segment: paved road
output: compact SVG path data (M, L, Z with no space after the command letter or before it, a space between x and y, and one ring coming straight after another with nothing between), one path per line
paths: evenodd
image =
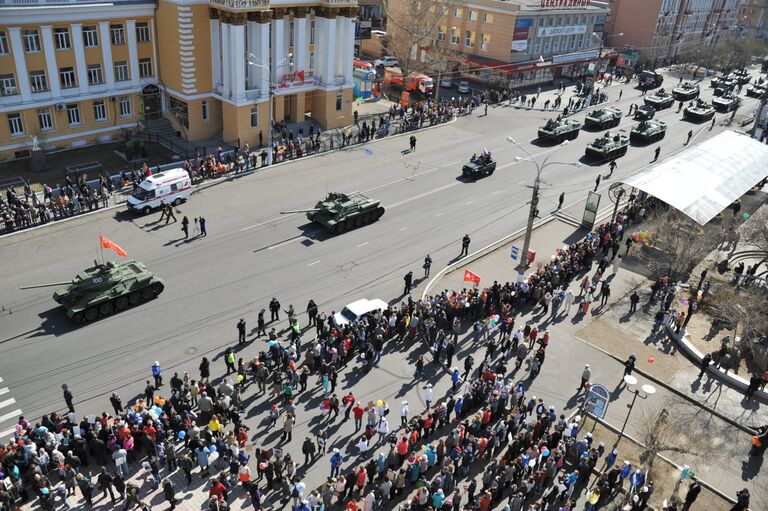
M209 237L185 242L178 223L166 226L157 222L159 216L135 217L115 210L0 239L0 256L5 263L4 284L0 302L0 378L0 434L7 434L19 412L31 417L63 407L59 387L64 381L73 389L79 411L95 414L105 408L107 395L115 389L126 399L141 392L152 361L161 360L166 372L188 370L194 375L201 355L215 356L235 341L235 322L244 316L253 328L257 311L276 295L285 307L292 302L301 311L311 296L328 312L362 296L395 299L401 290L403 274L411 268L419 276L422 258L429 251L437 269L458 255L460 237L469 232L474 250L524 225L534 168L532 164L513 160L524 153L504 140L512 135L537 157L557 151L557 161L578 161L588 140L597 135L586 132L565 148L540 147L530 143L537 126L555 114L501 107L490 110L488 116L465 117L448 126L419 133L416 153L403 155L408 137L388 139L370 145L371 155L359 148L304 160L217 185L195 196L181 208L182 214L207 217ZM20 285L66 280L98 256L97 240L100 233L112 238L166 281L166 291L155 301L85 327L73 326L50 299L51 289L18 291ZM381 200L388 212L377 224L332 238L307 223L304 215L280 215L280 210L308 207L326 191L362 191ZM553 210L560 192L566 192L566 203L582 200L599 173L607 173L606 167L550 167L546 170L541 212ZM486 146L500 163L493 177L470 184L457 178L461 163ZM680 121L675 107L656 116L671 123L670 133L662 143L662 156L680 148L690 128L700 140L716 133ZM654 147L633 147L620 162L614 177L628 174L652 160ZM384 361L382 371L390 371L392 389L403 375L402 357ZM639 92L625 86L622 101L616 103L626 111L631 102L639 102ZM368 377L354 387L363 396L383 387ZM621 127L628 130L634 123L626 117ZM620 87L610 87L610 96L616 98ZM751 109L753 100L748 100L744 109Z

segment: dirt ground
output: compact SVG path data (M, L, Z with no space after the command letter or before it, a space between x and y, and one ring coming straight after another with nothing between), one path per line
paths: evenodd
M31 158L0 162L0 182L20 177L25 178L29 180L33 190L42 190L42 184L46 183L52 186L56 183L63 182L66 173L65 168L71 166L91 162L99 162L107 173L113 174L125 170L131 170L128 162L115 152L125 150L125 141L118 141L52 153L47 153L46 157L49 168L43 171L37 172L32 171L32 162ZM172 153L162 146L154 143L144 142L147 154L147 162L150 166L171 162Z
M677 488L681 472L676 468L662 459L657 457L648 478L654 481L654 491L648 503L656 509L661 509L663 500L668 500L675 494L680 501L685 497L690 480L688 479ZM581 432L592 432L595 443L604 442L608 451L616 444L619 435L588 417L583 420ZM733 506L719 495L703 487L694 507L711 511L728 511ZM622 458L630 461L633 466L637 466L644 448L624 436L618 445ZM602 462L598 462L599 469Z

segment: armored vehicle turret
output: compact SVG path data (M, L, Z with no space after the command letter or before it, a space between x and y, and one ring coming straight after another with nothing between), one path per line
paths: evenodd
M86 269L80 273L71 281L22 287L21 289L62 286L53 293L53 300L64 306L68 316L78 322L90 322L153 299L159 295L164 289L163 281L155 276L140 262L130 260L121 263L110 261L100 264L94 261L94 266Z
M607 107L603 108L597 109L588 114L585 119L585 127L592 127L600 129L604 129L617 126L620 122L622 117L622 111L615 107Z
M658 141L664 138L667 130L667 124L663 121L651 119L652 120L645 120L641 122L630 131L630 140L648 144Z
M603 161L613 160L626 154L629 144L629 136L618 134L611 136L610 132L606 132L603 136L599 137L593 142L587 146L585 152L586 156L592 158Z
M661 88L652 94L644 98L645 104L655 109L655 110L659 110L671 107L675 101L674 97L663 88Z
M311 209L287 211L280 212L284 214L305 212L307 217L311 221L321 225L332 233L342 233L355 228L375 222L384 214L384 208L380 206L380 201L372 199L358 192L347 194L335 192L330 192L325 199L320 201Z
M582 126L581 122L574 119L564 119L558 118L557 120L551 119L543 126L538 129L538 136L540 141L553 144L562 142L566 140L572 140L576 139Z
M751 84L746 87L746 95L750 97L758 97L758 98L762 96L768 92L768 84L765 82L759 83Z
M739 103L739 98L730 91L722 96L713 98L712 101L712 105L717 111L724 112L729 112L736 109Z
M700 99L698 99L694 102L693 100L683 111L683 118L695 122L702 122L710 119L714 116L715 110L713 106L706 103Z
M728 78L734 81L739 85L743 85L749 83L751 79L749 72L745 69L741 69L735 71L728 75Z
M694 99L698 97L700 93L700 89L698 84L694 84L689 82L683 82L680 86L676 87L672 90L673 98L679 101L686 101Z

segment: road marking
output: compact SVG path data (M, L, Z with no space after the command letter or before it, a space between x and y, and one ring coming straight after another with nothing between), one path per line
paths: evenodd
M370 243L367 241L357 245L358 248L362 247Z
M407 225L406 227L401 227L403 228L398 229L398 231L403 231L407 229L408 229Z
M295 215L297 213L288 213L284 215L281 215L281 217L276 217L272 219L265 221L249 226L242 228L241 227L241 231L246 231L255 228L270 224L275 222L282 218Z
M385 208L394 208L402 205L422 198L444 190L463 183L456 181L437 188L417 195L403 200L399 202L389 205L385 206Z
M1 432L0 433L0 439L7 437L15 433L16 429L17 428L13 427Z
M14 398L11 398L4 401L0 402L0 408L3 408L16 402Z
M441 166L440 168L443 168L455 165L462 162L464 160L456 160L458 161L448 163Z
M499 190L497 190L493 192L492 195L496 195L502 192Z
M433 216L436 218L441 216L445 213L438 213Z
M272 250L289 244L294 242L299 241L299 238L293 238L295 239L290 239L274 245L268 247L268 250Z
M315 265L321 262L322 261L319 260L315 261L306 265L309 267Z
M464 205L470 205L475 201L468 201L464 203L466 204Z
M7 387L3 387L5 388L0 389L0 395L1 395L5 394L9 392L9 388Z
M22 414L22 410L21 409L17 409L13 411L2 416L0 416L0 423L4 422L7 420L12 419L16 419Z

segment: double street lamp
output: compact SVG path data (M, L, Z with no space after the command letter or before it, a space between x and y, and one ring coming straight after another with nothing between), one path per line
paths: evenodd
M547 167L553 165L559 165L579 167L583 164L579 162L565 162L549 161L550 157L555 153L550 154L540 163L526 148L521 145L512 137L507 137L507 141L522 150L527 156L526 158L517 156L514 158L516 162L525 161L533 163L536 167L536 176L534 182L528 220L521 257L520 263L517 268L518 272L518 280L522 280L528 267L528 254L534 221L538 213L539 191L542 171ZM568 145L568 141L564 141L560 146L561 147Z
M635 376L627 374L623 378L624 382L627 386L628 390L633 393L633 398L629 406L628 412L619 434L619 439L622 439L624 431L637 398L646 399L650 396L656 393L656 388L649 384L645 384L639 389L635 387L637 385L638 381Z
M248 65L263 69L267 74L269 113L269 118L267 142L268 142L267 157L267 165L272 165L273 161L273 109L274 89L272 77L272 71L269 65L264 63L250 52L246 61ZM275 71L283 67L293 67L293 54L288 52L288 55L277 63L275 67ZM283 64L287 60L291 61L287 64Z
M604 35L600 36L597 32L593 32L592 37L596 38L600 43L598 58L602 58L602 51L605 45L605 39L612 36L617 36L621 37L625 34L622 32L612 34Z

